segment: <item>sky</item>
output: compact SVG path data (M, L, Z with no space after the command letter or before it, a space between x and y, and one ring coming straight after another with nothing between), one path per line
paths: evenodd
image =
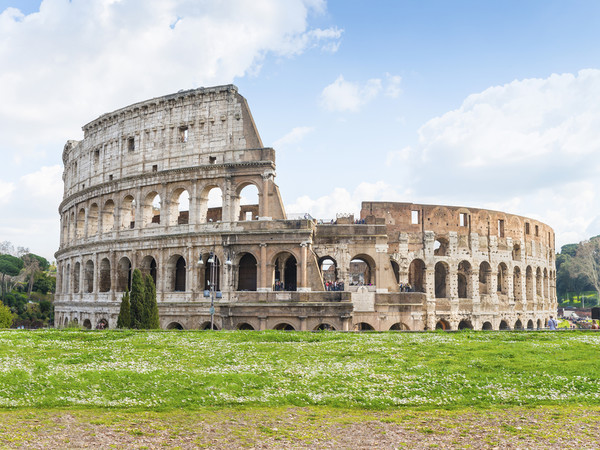
M333 218L338 213L359 213L361 201L398 201L494 209L539 219L555 229L557 247L600 234L600 2L593 0L413 1L293 0L0 0L0 240L24 247L53 261L59 242L59 205L63 196L61 152L67 139L82 139L81 127L99 116L132 103L186 89L233 83L248 102L264 145L277 150L277 181L288 213L308 213L318 218Z

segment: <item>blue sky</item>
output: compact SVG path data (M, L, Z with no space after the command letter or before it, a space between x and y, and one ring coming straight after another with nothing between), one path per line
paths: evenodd
M233 0L226 2L181 0L57 0L32 1L0 0L0 209L0 241L8 240L50 258L58 246L58 206L62 195L60 154L66 139L81 139L81 126L101 114L144 99L194 87L234 83L248 100L264 144L277 149L277 180L288 212L309 212L318 217L334 217L336 213L359 212L361 200L407 201L484 207L534 217L554 226L558 246L600 234L600 152L600 26L600 1L409 1Z

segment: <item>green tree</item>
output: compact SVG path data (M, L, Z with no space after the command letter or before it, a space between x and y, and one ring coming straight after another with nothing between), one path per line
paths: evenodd
M156 295L156 290L155 286L154 281L151 275L147 274L145 277L145 305L144 313L145 319L144 324L144 328L151 329L159 329L160 327L158 308L157 304Z
M0 272L2 275L2 299L8 290L6 277L8 276L9 278L17 276L20 272L24 265L23 261L19 258L11 255L6 254L2 254L0 257Z
M138 329L143 328L143 323L145 304L145 287L142 273L139 269L135 269L132 275L130 299L131 323L131 328Z
M129 328L131 325L130 297L128 289L123 295L117 322L117 328Z
M9 328L12 324L14 319L14 315L11 311L10 307L6 306L0 302L0 328Z

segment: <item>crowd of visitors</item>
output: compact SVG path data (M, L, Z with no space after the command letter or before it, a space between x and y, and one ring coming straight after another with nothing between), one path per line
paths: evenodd
M332 282L328 281L325 283L325 287L326 291L344 291L344 282L342 281L338 281Z
M413 292L413 287L408 283L401 283L400 282L399 287L400 292Z

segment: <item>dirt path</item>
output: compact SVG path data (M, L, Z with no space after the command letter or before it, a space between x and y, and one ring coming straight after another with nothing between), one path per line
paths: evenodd
M30 410L0 411L0 447L5 448L41 448L45 449L82 448L238 448L390 448L469 448L473 449L490 448L508 449L545 448L600 448L600 408L545 407L534 409L514 408L501 410L423 411L404 410L386 411L347 410L327 408L257 408L204 410L200 411L138 412L79 410Z

